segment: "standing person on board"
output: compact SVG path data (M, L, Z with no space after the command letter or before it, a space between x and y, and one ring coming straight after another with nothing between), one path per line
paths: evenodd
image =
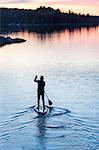
M37 95L38 103L37 101L38 106L38 110L39 112L40 99L40 95L42 97L43 107L43 112L45 110L45 106L44 95L44 90L45 84L43 75L42 77L41 75L40 80L37 80L37 76L36 74L34 81L35 82L39 83L38 84Z

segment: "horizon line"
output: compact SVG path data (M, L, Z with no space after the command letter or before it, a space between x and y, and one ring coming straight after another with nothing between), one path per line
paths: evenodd
M69 13L69 11L70 11L78 15L78 14L83 15L87 16L85 15L89 14L90 16L94 16L99 17L99 15L93 15L88 12L87 14L79 12L75 12L74 10L70 9L69 8L67 12L66 10L66 12L61 10L60 8L56 8L56 9L52 7L49 6L45 7L47 6L42 6L42 5L38 7L33 9L31 8L22 8L12 7L14 8L8 7L0 7L2 9L16 9L23 10L21 9L26 10L36 10L41 7L44 8L42 7L49 8L53 8L51 9L55 10L59 9L61 13Z

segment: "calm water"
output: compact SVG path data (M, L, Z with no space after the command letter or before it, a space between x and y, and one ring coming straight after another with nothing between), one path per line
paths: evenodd
M9 35L14 38L23 38L27 40L25 43L7 45L0 48L0 131L0 150L68 150L99 150L99 27L95 28L84 28L72 30L63 30L59 32L55 32L42 34L34 32L30 32L26 31L22 32L14 32L6 33L5 36ZM49 108L49 113L44 116L38 116L34 111L33 107L36 103L36 91L37 85L33 81L35 75L44 75L46 83L46 92L53 103L53 108ZM48 104L46 98L46 106Z

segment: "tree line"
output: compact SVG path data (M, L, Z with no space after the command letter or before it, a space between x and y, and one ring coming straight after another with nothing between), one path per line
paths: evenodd
M8 26L8 25L12 26L13 25L24 26L41 25L46 25L44 24L53 25L57 24L60 25L62 24L67 25L74 25L76 24L89 25L93 24L98 25L99 23L99 17L97 16L91 16L88 14L86 15L78 13L80 14L78 14L73 12L69 10L69 12L67 13L61 12L59 9L55 10L53 8L47 7L48 8L44 7L40 6L42 7L36 9L36 10L17 9L16 7L15 9L9 8L0 8L0 17L1 27L4 26Z

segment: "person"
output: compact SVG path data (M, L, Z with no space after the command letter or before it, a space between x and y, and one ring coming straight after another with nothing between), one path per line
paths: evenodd
M37 80L37 76L36 74L34 81L35 82L39 83L38 84L37 95L38 102L37 100L38 110L39 112L40 99L40 95L42 97L43 107L43 112L45 110L45 106L44 95L44 91L45 83L43 75L42 77L41 75L40 80Z

